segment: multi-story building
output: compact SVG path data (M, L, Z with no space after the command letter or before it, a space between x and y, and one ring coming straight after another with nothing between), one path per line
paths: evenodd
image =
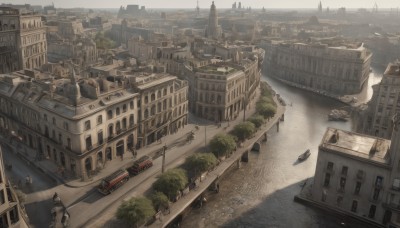
M156 141L165 135L172 133L174 133L185 126L188 122L188 84L186 81L180 80L175 76L163 73L159 73L157 74L139 74L131 76L128 76L131 85L134 89L140 95L138 103L139 105L139 119L140 125L138 131L138 147L144 146Z
M128 41L129 40L134 37L138 38L139 37L143 38L146 41L152 41L154 36L154 31L151 29L147 28L139 27L141 25L130 25L126 19L125 19L120 23L122 24L112 24L111 31L111 35L113 39L119 43L127 45Z
M391 120L396 113L400 112L400 63L393 64L391 62L387 67L380 83L372 86L373 90L373 95L366 108L359 113L358 123L356 127L356 131L364 134L373 135L384 138L390 139L393 129Z
M240 111L244 109L249 101L254 98L256 89L259 85L260 80L259 59L254 53L252 55L246 56L237 52L237 55L233 57L234 61L230 62L214 59L207 61L190 61L185 63L185 75L189 83L189 92L190 110L195 114L206 119L216 121L226 121L235 119L238 115Z
M47 62L47 51L46 32L40 15L26 9L17 9L9 7L0 7L0 73L6 73L27 68L33 69L39 67Z
M123 78L117 76L109 80L105 77L82 79L78 80L72 70L69 78L52 79L49 75L34 71L26 71L16 72L11 75L2 75L0 81L0 128L3 136L21 140L22 143L36 151L35 156L39 159L50 159L78 177L85 178L107 161L123 155L127 149L132 148L136 145L137 139L136 127L138 122L137 105L138 94L126 87Z
M363 83L368 79L372 54L361 44L357 44L351 45L341 41L333 40L319 40L318 42L310 43L301 43L277 41L271 41L263 42L260 46L266 50L264 69L268 75L290 84L296 85L303 88L328 94L337 96L360 93Z
M7 179L5 175L2 151L0 147L0 200L1 198L0 205L0 227L19 228L27 228L28 226L23 214L24 213L21 208L19 202L18 198L11 184Z
M400 203L400 136L399 128L400 124L400 118L396 115L394 119L394 129L391 141L384 139L336 129L328 128L319 147L317 163L311 197L312 200L324 206L341 212L369 223L387 227L400 227L400 211L398 210Z

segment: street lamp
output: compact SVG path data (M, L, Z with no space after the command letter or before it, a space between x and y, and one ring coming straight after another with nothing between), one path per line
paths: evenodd
M166 144L165 144L162 149L163 149L163 153L161 154L163 154L162 163L162 173L164 173L165 169L165 156L167 148Z

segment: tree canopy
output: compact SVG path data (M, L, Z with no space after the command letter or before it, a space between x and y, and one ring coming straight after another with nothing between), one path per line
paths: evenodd
M154 209L150 200L146 198L140 197L138 198L132 198L127 201L123 202L119 207L117 211L117 218L125 221L128 222L131 227L138 227L144 224L145 223L156 213Z
M255 130L255 125L251 122L247 121L242 123L241 123L235 126L233 130L233 134L240 140L242 141L248 138L253 134L254 134Z
M215 135L210 142L210 147L212 152L217 156L224 156L230 153L235 149L236 145L236 144L235 140L233 136L228 134L218 133L220 134Z
M167 196L164 193L160 192L156 192L152 194L151 198L153 206L156 210L159 210L168 208L169 204L169 200Z
M265 121L263 116L259 115L255 115L251 117L247 120L251 122L255 125L256 129L257 128L261 127L264 122Z
M112 40L107 36L106 36L104 32L98 32L95 37L96 47L99 49L110 49L115 47L116 45L114 41Z
M263 116L265 117L263 118L269 118L275 115L276 111L276 107L274 105L266 103L257 103L256 107L257 113Z
M187 161L186 161L188 165L196 174L204 172L217 165L217 159L213 153L196 153L187 158Z
M187 174L185 170L178 168L174 168L176 169L171 169L162 174L158 177L157 181L153 183L153 189L160 192L164 193L169 199L175 199L179 191L184 189L188 183L188 179Z

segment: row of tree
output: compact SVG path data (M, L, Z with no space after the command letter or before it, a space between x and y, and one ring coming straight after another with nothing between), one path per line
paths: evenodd
M274 116L276 112L276 105L273 100L273 96L270 87L265 83L261 83L261 97L256 106L257 113L249 118L248 120L235 126L231 134L220 133L214 136L209 144L211 153L196 153L187 158L183 166L187 169L179 168L171 169L160 175L157 180L153 183L153 188L154 192L149 199L144 197L134 198L124 202L118 209L117 214L117 218L128 222L133 227L137 227L142 225L154 217L157 211L162 211L169 208L170 201L175 201L181 193L189 184L189 176L196 178L203 173L208 171L218 165L218 158L231 155L237 149L237 142L242 142L249 138L264 124L265 120Z

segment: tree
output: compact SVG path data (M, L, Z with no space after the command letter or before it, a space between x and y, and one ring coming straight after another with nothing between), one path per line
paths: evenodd
M241 123L235 126L233 130L233 134L240 140L243 141L248 138L253 134L254 134L255 130L255 125L252 123L248 121Z
M98 32L95 37L96 47L99 49L110 49L115 47L115 42L109 38L110 37L105 36L104 32Z
M139 198L132 198L127 201L123 202L119 207L117 211L117 218L125 221L128 222L131 227L138 227L142 225L148 221L151 217L155 215L155 211L150 200L146 198L141 197Z
M275 115L276 111L276 107L271 104L263 103L257 103L256 108L257 112L265 118L269 118Z
M196 153L198 154L194 154L187 158L187 163L189 168L190 167L195 173L195 175L199 173L205 172L211 168L216 166L218 162L217 159L213 153Z
M264 117L260 115L255 115L251 117L247 120L251 122L255 125L256 129L257 128L261 127L264 122Z
M188 179L187 174L185 170L178 168L174 168L176 169L171 169L159 176L156 182L153 183L153 187L155 191L158 191L164 193L169 199L174 200L176 197L179 191L184 189L188 183Z
M157 211L160 210L165 209L169 207L169 200L167 196L164 193L156 191L151 197L152 202L153 206Z
M230 153L235 149L236 145L234 137L232 135L220 133L220 134L215 135L210 142L210 146L211 150L217 157L222 156L224 156Z

